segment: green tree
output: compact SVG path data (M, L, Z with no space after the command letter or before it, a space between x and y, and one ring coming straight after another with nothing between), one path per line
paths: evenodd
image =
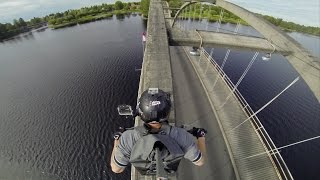
M63 13L56 13L54 16L54 18L58 18L63 17Z
M30 20L30 24L33 25L34 25L38 24L42 22L42 19L37 17L34 17L34 18Z
M19 26L19 28L23 28L25 30L23 31L27 30L23 27L25 27L27 26L27 24L24 20L23 18L19 18L18 22Z
M146 18L148 15L149 10L150 0L141 0L141 4L140 5L142 13Z
M109 12L113 10L113 6L111 5L106 5L105 7L104 5L104 10L107 12Z
M5 39L7 32L6 26L5 25L0 23L0 40Z
M115 4L115 8L116 10L120 10L124 8L124 4L120 1L116 1Z
M130 7L126 2L124 5L124 8L123 9L127 11L128 9L129 11Z
M49 24L54 25L56 24L56 19L51 19L50 21L49 19Z
M60 24L63 23L63 18L60 18L56 19L56 24Z
M14 19L13 22L14 27L16 28L20 28L20 25L18 20L16 19Z

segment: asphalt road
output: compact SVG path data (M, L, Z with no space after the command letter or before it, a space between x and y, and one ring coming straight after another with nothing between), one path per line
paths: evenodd
M192 56L188 57L182 47L170 47L170 51L173 81L175 112L176 125L178 126L183 124L186 125L199 127L203 127L209 131L206 137L207 151L207 160L205 165L201 167L196 166L187 160L183 160L180 165L177 174L178 180L223 180L236 179L230 159L218 124L207 97L195 71L191 65L190 60L196 60L200 57Z

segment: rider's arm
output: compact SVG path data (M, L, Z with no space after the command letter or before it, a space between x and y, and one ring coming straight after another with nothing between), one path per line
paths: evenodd
M124 132L123 132L119 139L120 140L115 140L114 146L111 157L111 165L112 171L116 173L120 173L123 172L127 165L129 164L131 152L134 145L137 139L139 139L140 136L139 135L136 131L132 130L128 130Z
M134 133L136 132L132 130L128 130L124 132L123 132L119 139L117 140L115 140L114 146L111 158L111 165L112 171L116 173L120 173L123 172L126 167L129 163L130 156L132 148L136 139L138 138L137 134Z
M201 157L200 158L198 161L194 162L195 165L200 166L204 165L206 158L206 150L205 137L199 137L197 140L197 144L199 149L201 153Z
M202 154L198 146L198 143L196 143L193 136L183 128L179 128L173 127L171 130L170 135L171 133L171 137L173 137L181 148L184 153L185 153L184 158L188 159L189 160L196 165L202 165L204 161L202 157Z
M185 152L186 152L185 156L183 156L187 159L188 159L194 164L198 166L200 166L204 165L205 159L205 153L206 149L205 144L205 139L204 137L198 138L196 142L195 143L193 136L192 138L191 134L186 134L188 141L189 142Z
M185 129L181 130L182 129L173 129L175 130L179 130L178 141L177 140L178 143L182 148L185 153L185 158L188 159L195 164L195 165L200 166L204 165L206 158L206 154L205 135L201 135L201 133L197 133L199 128L195 128L197 129L191 129L194 130L194 134L193 131L189 132L185 131ZM197 141L195 143L194 138L192 135L195 135L193 136L197 137Z
M114 140L114 145L111 157L111 161L110 162L112 163L110 163L112 171L115 173L120 173L124 171L125 167L126 166L121 166L119 162L117 162L117 160L115 158L115 152L117 149L118 144L119 146L119 140Z

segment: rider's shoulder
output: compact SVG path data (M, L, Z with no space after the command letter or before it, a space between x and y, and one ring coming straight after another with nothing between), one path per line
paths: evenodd
M180 127L172 126L171 129L171 133L180 134L180 135L183 134L189 134L186 129Z
M123 134L134 134L138 132L133 128L132 128L130 129L129 129L123 132Z
M139 132L138 132L134 129L131 129L124 131L122 135L125 139L126 138L139 137L140 136Z

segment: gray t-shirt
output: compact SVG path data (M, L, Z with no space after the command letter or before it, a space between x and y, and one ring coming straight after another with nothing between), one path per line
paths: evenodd
M130 158L131 152L133 147L137 141L137 140L141 138L141 136L139 132L135 130L126 130L122 135L119 140L120 141L118 146L117 147L116 146L114 159L112 159L115 164L122 168L123 168L128 165ZM177 144L181 147L182 151L185 153L184 158L188 159L193 162L197 162L201 157L201 155L200 151L194 141L194 139L192 135L185 130L185 129L172 126L169 136L175 140Z

